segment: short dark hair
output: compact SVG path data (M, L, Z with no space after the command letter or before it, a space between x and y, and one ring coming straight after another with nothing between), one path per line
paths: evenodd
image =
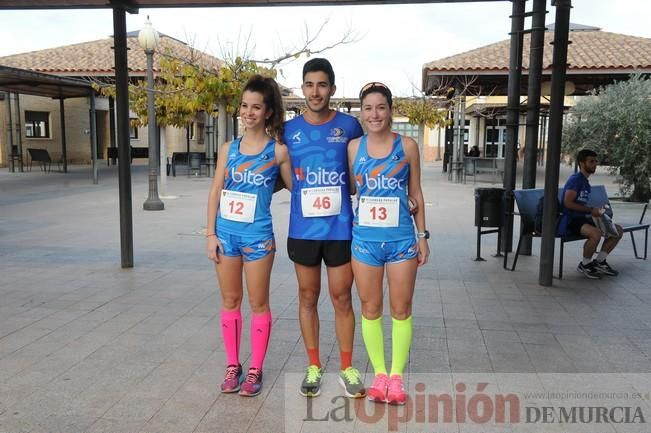
M314 58L305 63L303 69L303 81L307 73L320 71L326 73L328 76L330 85L333 86L335 83L335 74L331 64L327 59L323 58Z
M577 163L583 163L590 157L597 157L597 153L595 151L588 149L583 149L578 152L576 159L577 159Z

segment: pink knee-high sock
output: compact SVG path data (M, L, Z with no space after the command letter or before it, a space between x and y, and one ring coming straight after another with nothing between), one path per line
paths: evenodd
M251 361L250 368L262 369L264 360L268 346L270 336L272 321L271 312L259 314L251 313Z
M242 316L240 310L230 311L222 310L221 315L221 320L222 332L227 360L227 365L239 365L239 353L241 340L242 326Z

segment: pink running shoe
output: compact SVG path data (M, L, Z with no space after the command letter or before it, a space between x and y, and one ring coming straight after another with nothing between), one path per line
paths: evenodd
M367 397L370 401L383 403L387 401L387 389L389 382L389 377L385 374L376 374L373 383L367 391Z
M228 365L226 371L224 379L221 385L221 393L234 393L239 391L242 377L242 369L241 365Z
M390 377L388 386L387 399L387 403L395 405L404 405L407 399L407 395L404 389L403 379L401 375L395 374Z
M263 383L262 378L262 370L255 368L250 368L243 383L242 384L239 393L242 396L252 397L257 395L261 393Z

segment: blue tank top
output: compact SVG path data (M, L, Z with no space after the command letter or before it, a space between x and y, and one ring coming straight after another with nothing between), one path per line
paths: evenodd
M283 139L288 148L293 172L293 177L289 231L288 237L309 240L350 240L353 215L350 193L347 153L348 142L352 139L361 136L363 132L357 118L340 112L335 112L334 117L324 124L314 125L307 122L302 115L286 122Z
M366 241L386 242L413 239L415 235L413 221L409 211L408 194L408 185L410 172L409 165L403 148L401 135L396 134L391 152L387 157L379 159L373 158L368 154L367 141L367 135L363 136L353 163L353 174L357 189L358 201L353 228L353 238Z
M238 235L245 238L258 239L273 236L273 228L270 207L274 187L279 171L275 158L275 140L271 139L265 146L261 152L255 155L246 155L241 153L239 149L241 138L237 138L230 145L226 165L224 185L220 199L219 213L217 219L217 234L225 234Z

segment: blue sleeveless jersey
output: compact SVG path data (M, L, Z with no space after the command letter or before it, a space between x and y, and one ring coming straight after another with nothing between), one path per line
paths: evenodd
M412 218L409 211L408 195L409 165L403 148L401 135L396 134L393 145L393 149L387 157L380 159L373 158L368 154L367 141L367 136L362 137L353 164L353 174L357 189L358 201L353 228L353 237L362 241L388 242L412 239L416 236Z
M302 115L286 122L283 139L288 148L293 174L289 231L288 237L309 240L350 240L353 215L350 193L347 153L347 146L349 141L364 134L360 125L355 117L336 111L334 117L324 124L314 125L307 122ZM341 205L338 215L327 215L330 205L335 202ZM319 193L325 191L325 195Z
M224 185L220 199L220 207L217 219L217 226L218 234L225 234L238 235L248 239L254 238L258 239L271 236L273 232L272 218L270 211L270 206L274 187L279 171L275 158L275 140L270 140L258 155L247 155L240 153L239 149L241 138L237 138L230 145L226 165ZM237 196L246 196L249 201L255 197L255 209L251 222L225 219L221 212L229 212L237 216L242 214L244 207Z

